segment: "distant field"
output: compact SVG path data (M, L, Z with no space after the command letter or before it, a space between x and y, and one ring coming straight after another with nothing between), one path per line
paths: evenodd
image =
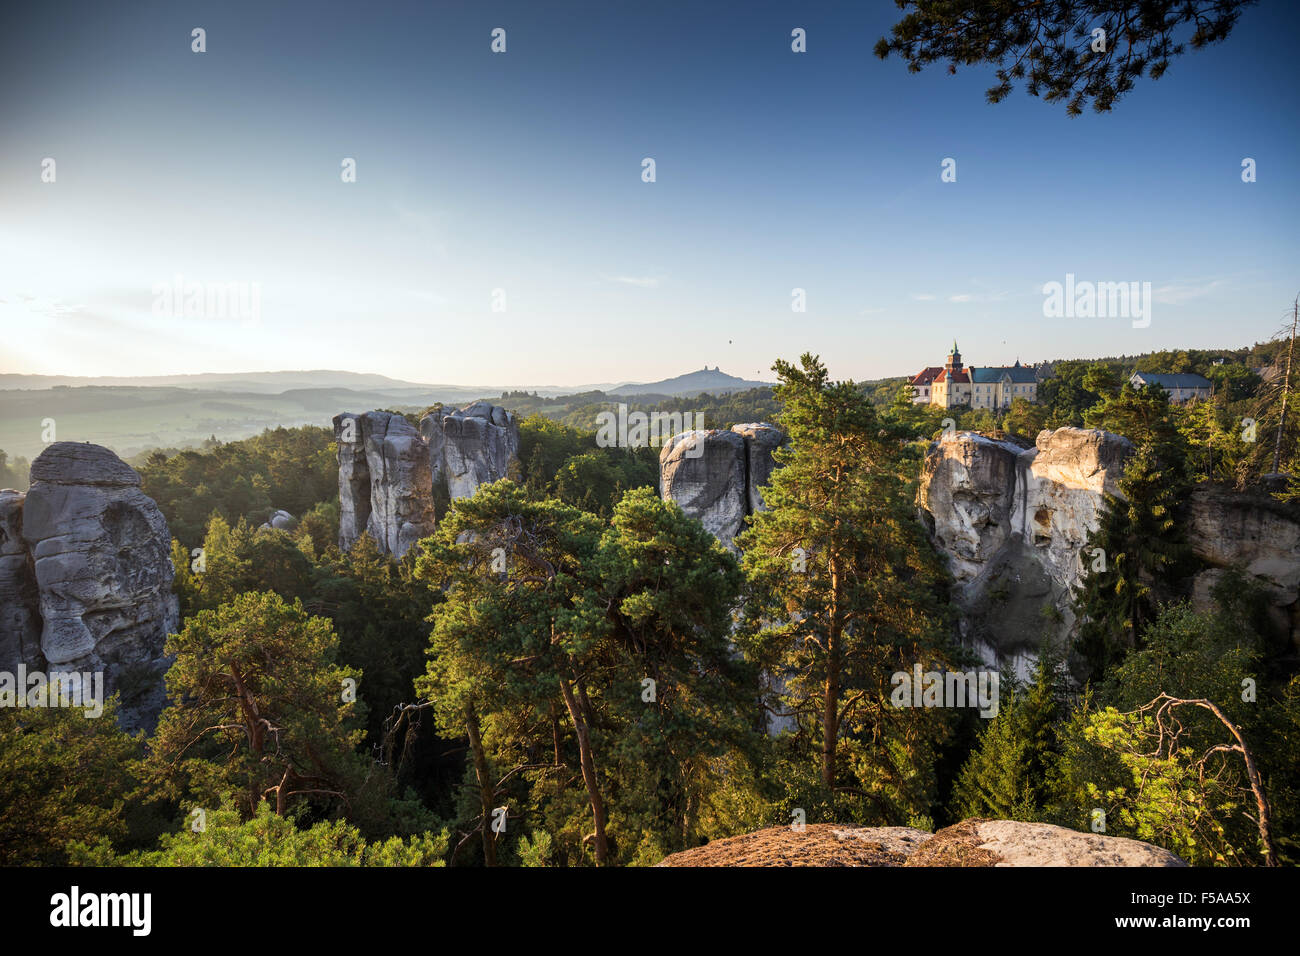
M107 446L125 458L149 448L197 444L212 434L224 441L244 438L274 426L329 425L333 416L343 411L365 411L377 408L418 409L439 401L441 396L430 394L413 403L407 395L400 404L392 395L343 389L303 389L274 395L161 387L64 387L48 389L0 391L0 448L14 457L34 458L44 446L44 420L54 419L56 440L87 441Z

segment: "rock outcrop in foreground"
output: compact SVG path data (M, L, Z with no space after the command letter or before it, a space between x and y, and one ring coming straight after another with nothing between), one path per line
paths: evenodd
M401 556L417 541L431 533L436 523L435 502L442 493L447 500L471 496L480 485L504 478L517 455L520 434L512 413L482 400L450 413L432 413L423 417L417 430L405 417L391 412L343 413L333 418L335 438L338 445L340 505L340 547L348 550L363 533L368 533L383 552Z
M1098 526L1107 495L1122 498L1118 483L1133 447L1127 439L1099 430L1068 427L1040 432L1032 449L968 432L947 435L931 445L922 472L918 496L920 514L936 547L945 554L956 584L954 603L961 609L962 638L996 668L1010 663L1021 678L1030 676L1038 648L1046 638L1059 648L1067 647L1076 629L1071 595L1098 556L1087 551L1087 539ZM1193 489L1181 515L1193 553L1210 567L1195 576L1192 599L1207 607L1212 589L1229 567L1238 567L1265 585L1275 630L1294 641L1300 636L1300 511L1265 495L1241 493L1204 484Z
M164 643L179 622L178 600L171 590L173 577L168 526L157 505L140 490L140 476L106 447L59 441L47 447L32 463L27 494L0 490L0 670L15 673L20 665L29 671L104 672L105 696L122 691L121 723L130 728L149 725L163 702Z
M660 485L663 499L676 501L686 514L697 519L724 545L731 547L735 536L742 530L746 516L764 509L761 491L775 466L773 451L787 440L781 431L767 423L736 424L731 430L693 430L680 433L665 443L660 454Z
M1179 867L1187 864L1167 850L1136 840L1075 831L1052 825L999 820L971 819L931 833L907 827L862 827L832 824L810 824L800 833L787 826L773 827L667 856L657 866L780 866L959 867L1114 866Z

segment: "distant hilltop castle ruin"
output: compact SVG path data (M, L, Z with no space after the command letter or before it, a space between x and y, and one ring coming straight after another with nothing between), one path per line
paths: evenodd
M1032 365L1023 365L1017 360L1014 366L994 367L964 367L955 339L944 367L928 367L911 379L909 383L913 391L913 403L935 405L946 408L965 406L997 410L1010 408L1013 398L1022 398L1031 403L1037 403L1038 369Z

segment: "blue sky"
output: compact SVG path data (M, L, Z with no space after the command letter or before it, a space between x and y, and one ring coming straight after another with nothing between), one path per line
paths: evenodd
M1160 82L1143 82L1109 114L1074 117L1019 90L997 107L983 101L989 70L914 73L871 52L899 12L882 0L866 3L638 4L606 3L42 4L0 17L0 371L98 376L335 367L425 382L506 385L652 380L706 365L765 379L773 359L818 351L838 378L870 379L939 364L954 337L970 364L1126 354L1164 347L1238 347L1271 336L1300 287L1300 180L1294 47L1300 4L1268 2L1247 11L1226 44L1178 57ZM1150 281L1155 299L1147 329L1121 319L1044 319L1042 285L1070 274L1093 281ZM257 321L153 314L156 284L183 281L259 284ZM791 28L807 30L808 53L790 52ZM507 53L490 52L492 28L507 29ZM191 53L191 28L207 30L207 53ZM1241 182L1242 157L1257 160L1258 182ZM340 182L343 158L356 158L357 182ZM807 313L791 312L792 288L806 289ZM943 158L957 160L957 182L940 182ZM40 182L43 158L56 159L57 182ZM657 182L641 182L642 158L655 158ZM493 289L505 289L506 312L492 312Z

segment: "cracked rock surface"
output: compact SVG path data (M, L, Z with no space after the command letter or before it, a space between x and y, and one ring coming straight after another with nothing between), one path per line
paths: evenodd
M14 672L21 663L30 671L103 671L106 695L122 692L121 724L130 728L151 726L163 703L164 646L167 635L179 626L178 600L173 593L169 527L157 505L141 491L139 475L107 448L86 443L58 442L49 445L32 463L28 493L0 491L0 669Z

